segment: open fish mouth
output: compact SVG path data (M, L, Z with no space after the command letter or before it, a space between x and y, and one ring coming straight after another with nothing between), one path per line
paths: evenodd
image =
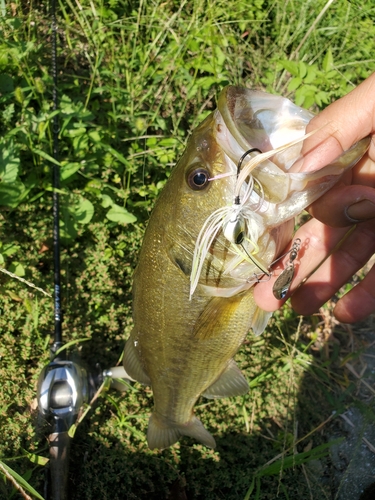
M345 170L352 167L362 156L369 146L369 138L364 139L345 152L331 164L316 172L290 172L291 167L301 158L302 142L316 131L305 134L307 125L314 115L310 112L297 106L286 98L235 86L228 86L220 93L217 110L213 114L213 135L225 155L228 168L227 172L211 178L211 182L219 181L227 176L237 176L231 204L225 204L214 211L205 221L197 237L193 259L191 277L190 298L198 285L205 260L213 243L222 233L231 245L231 250L236 256L227 264L224 274L236 275L236 270L244 261L254 268L252 281L248 278L239 286L233 288L233 294L253 286L263 275L270 276L271 261L265 262L258 258L260 247L258 241L265 232L290 220L331 187ZM237 271L237 278L241 278Z
M287 99L282 97L248 89L236 86L227 86L221 93L218 99L217 113L221 114L220 124L227 129L222 136L217 128L217 139L228 156L236 163L243 153L252 148L257 148L262 152L267 152L294 141L300 138L305 134L306 126L313 117L313 113L297 106ZM302 143L298 143L293 149L289 149L289 162L284 166L287 170L300 154ZM228 142L228 138L233 139Z

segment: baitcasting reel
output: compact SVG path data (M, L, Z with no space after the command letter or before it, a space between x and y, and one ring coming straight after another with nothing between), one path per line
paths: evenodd
M112 381L110 386L118 390L126 390L127 382L121 383L120 378L128 382L132 380L126 373L123 367L116 367L100 372L96 375L91 374L78 362L60 357L57 357L42 369L38 382L37 395L39 414L52 425L52 431L48 437L50 452L50 474L52 479L51 484L51 500L68 500L68 461L71 438L69 434L70 427L76 422L83 404L90 402L106 376L111 377Z
M69 429L76 422L80 409L84 403L88 403L96 392L96 382L93 376L89 374L83 366L71 360L57 358L44 367L39 377L37 394L39 414L52 425L52 431L48 437L50 452L50 475L52 479L51 484L51 496L53 500L67 500L68 470L68 461L71 439L69 435Z

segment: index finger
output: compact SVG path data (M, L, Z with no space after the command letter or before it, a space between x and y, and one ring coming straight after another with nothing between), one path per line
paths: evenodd
M296 167L296 171L309 171L316 170L328 164L361 139L375 132L375 73L348 94L331 104L311 120L307 127L306 133L316 130L318 131L304 141L302 152L304 156L302 161ZM375 160L375 145L372 139L368 155Z

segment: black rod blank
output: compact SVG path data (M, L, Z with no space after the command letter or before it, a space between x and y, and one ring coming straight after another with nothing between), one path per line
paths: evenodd
M63 345L62 336L61 294L60 278L61 274L60 261L60 231L59 226L60 204L59 196L60 182L60 168L58 164L54 162L53 167L53 241L54 263L54 343L51 351L55 352ZM51 5L52 27L52 55L53 99L53 110L58 111L57 62L57 34L56 11L56 0L52 0ZM59 118L57 113L53 118L53 157L58 163L59 159L58 143L59 127Z

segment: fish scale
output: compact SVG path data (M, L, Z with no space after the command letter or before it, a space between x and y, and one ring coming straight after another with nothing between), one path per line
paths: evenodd
M249 331L258 336L265 328L270 315L257 307L253 298L253 286L266 272L291 239L295 216L337 182L344 171L353 166L368 148L369 139L362 140L331 164L316 172L292 173L291 168L300 155L305 128L313 115L284 98L230 85L221 91L218 101L218 108L199 125L190 138L186 150L171 174L157 202L149 220L133 281L133 329L125 347L123 367L132 378L153 388L154 406L147 433L150 448L165 448L175 443L183 436L189 436L209 447L215 447L215 440L194 415L193 408L200 395L210 398L236 396L247 392L249 386L233 359ZM240 245L230 237L232 226L241 232ZM244 155L248 158L238 168L238 163ZM250 149L254 152L247 157L245 153Z

